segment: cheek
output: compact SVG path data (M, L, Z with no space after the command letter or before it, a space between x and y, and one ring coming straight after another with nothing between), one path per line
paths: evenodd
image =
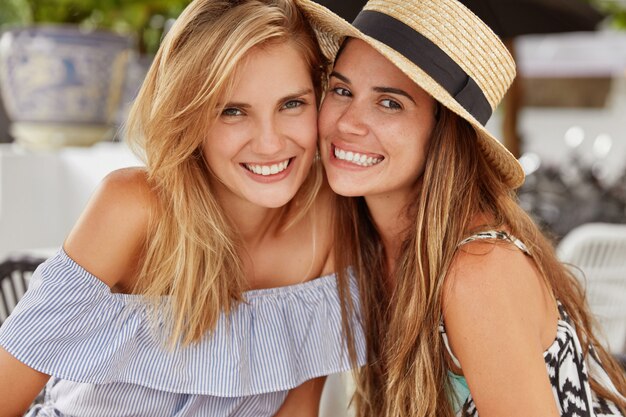
M414 138L413 146L410 149L410 151L413 156L414 163L419 172L420 177L422 175L424 170L430 141L430 136L431 130L421 132L421 134Z
M241 135L242 132L235 133L233 129L225 128L220 128L214 127L207 135L203 144L203 153L206 160L210 167L215 167L225 163L228 160L234 157L239 151L241 147L241 140L237 140Z
M282 132L288 137L301 147L305 149L316 148L318 131L317 120L317 110L312 110L298 117L292 118L288 118L282 123L283 128Z
M332 130L336 124L337 118L336 116L337 112L333 109L331 103L330 105L328 99L324 101L320 109L318 120L318 127L320 139L323 140Z
M409 124L401 126L390 124L385 124L382 121L376 125L377 136L389 139L385 144L386 151L400 159L408 166L414 167L419 170L425 163L430 137L431 131L428 126Z
M310 144L315 147L317 142L318 134L318 112L315 108L306 116L308 116L305 122L305 126L300 127L303 131L303 136L306 136L308 140L306 141Z
M216 155L214 151L211 147L209 143L205 139L202 149L203 156L208 170L212 177L219 177L220 170L218 162L220 158L216 158Z

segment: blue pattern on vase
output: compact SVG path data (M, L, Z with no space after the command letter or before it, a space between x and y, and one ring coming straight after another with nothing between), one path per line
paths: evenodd
M132 43L130 38L106 32L83 32L76 27L62 26L36 26L7 30L0 39L0 84L7 113L13 122L58 123L67 123L91 125L111 125L118 110L125 73L126 63Z

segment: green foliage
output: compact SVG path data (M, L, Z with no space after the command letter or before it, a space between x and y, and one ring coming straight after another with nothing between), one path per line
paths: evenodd
M611 18L611 22L614 27L624 30L626 30L626 5L621 5L617 3L608 3L607 6L606 11L610 14Z
M109 29L122 34L131 34L137 38L139 48L142 53L154 53L158 47L165 24L169 19L176 18L184 8L192 0L1 0L3 4L0 8L0 24L62 23L78 24L89 29Z
M626 30L626 0L587 0L588 2L597 7L597 9L603 12L609 16L609 26L617 29Z
M3 0L3 4L0 8L0 25L7 24L20 24L27 23L32 21L32 14L27 0Z

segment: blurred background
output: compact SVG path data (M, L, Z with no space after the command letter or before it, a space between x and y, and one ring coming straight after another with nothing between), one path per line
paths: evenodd
M519 192L520 203L553 240L562 259L580 267L592 307L603 324L609 346L616 354L626 352L626 0L461 0L500 35L518 63L517 80L487 126L520 159L528 178ZM96 185L108 172L121 167L141 164L124 145L120 128L162 38L189 0L0 0L0 259L20 259L28 255L40 260L60 246ZM365 2L358 0L319 0L351 22ZM0 322L3 314L0 296Z

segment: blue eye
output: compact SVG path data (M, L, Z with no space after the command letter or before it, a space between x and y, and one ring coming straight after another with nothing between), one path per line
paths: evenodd
M393 110L398 110L402 109L402 106L397 102L393 100L389 99L384 99L380 101L380 102L383 107Z
M230 117L241 116L244 114L243 113L240 109L236 108L225 108L220 115Z
M300 107L305 104L305 102L301 100L291 100L287 102L283 105L284 110L285 109L294 109Z

